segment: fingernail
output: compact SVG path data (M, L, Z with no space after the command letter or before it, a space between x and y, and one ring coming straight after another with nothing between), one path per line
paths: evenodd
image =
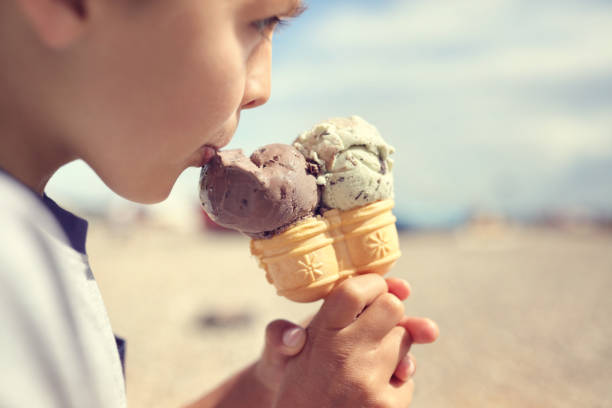
M302 328L295 327L285 331L282 338L283 344L288 347L295 347L298 345L299 341L302 332Z
M415 373L416 369L416 367L412 359L409 359L408 368L407 367L408 377L412 377Z

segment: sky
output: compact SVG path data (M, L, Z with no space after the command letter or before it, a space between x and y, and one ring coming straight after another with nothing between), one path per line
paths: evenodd
M549 211L612 213L612 0L460 0L344 1L309 0L309 10L275 35L272 80L272 97L266 106L243 113L237 134L228 148L243 148L247 153L264 144L278 142L291 143L297 135L325 118L357 114L377 126L384 138L395 147L396 213L406 222L419 226L434 226L452 222L473 210L519 217ZM122 203L80 162L63 167L48 186L49 195L76 208ZM197 169L184 172L166 205L197 202Z

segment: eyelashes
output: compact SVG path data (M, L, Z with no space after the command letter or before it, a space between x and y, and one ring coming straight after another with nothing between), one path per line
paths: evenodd
M268 39L271 39L272 35L276 31L281 28L288 25L295 18L299 17L307 9L307 5L302 1L298 0L296 4L288 11L279 15L275 15L252 22L251 25L263 36Z
M270 37L274 32L285 26L289 25L290 21L288 18L282 18L278 16L272 16L267 18L255 21L251 23L254 28L261 34L266 37Z

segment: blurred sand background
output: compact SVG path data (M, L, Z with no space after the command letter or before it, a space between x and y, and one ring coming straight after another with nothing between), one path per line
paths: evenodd
M414 294L405 302L409 314L429 316L438 322L442 333L435 345L414 347L418 367L413 407L612 407L612 294L612 233L594 229L537 229L491 223L443 232L401 233L403 255L391 274L410 280ZM296 304L276 296L248 252L248 239L235 234L194 231L178 231L145 223L118 230L100 222L91 222L88 249L92 265L108 307L115 332L127 339L127 393L130 407L171 407L190 401L254 359L262 347L265 324L278 317L299 321L318 309L318 304Z

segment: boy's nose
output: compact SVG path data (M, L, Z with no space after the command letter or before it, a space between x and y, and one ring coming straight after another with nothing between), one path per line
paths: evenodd
M267 41L263 41L252 53L247 63L247 75L241 109L250 109L265 104L270 97L271 89L271 50L272 52L271 42Z

